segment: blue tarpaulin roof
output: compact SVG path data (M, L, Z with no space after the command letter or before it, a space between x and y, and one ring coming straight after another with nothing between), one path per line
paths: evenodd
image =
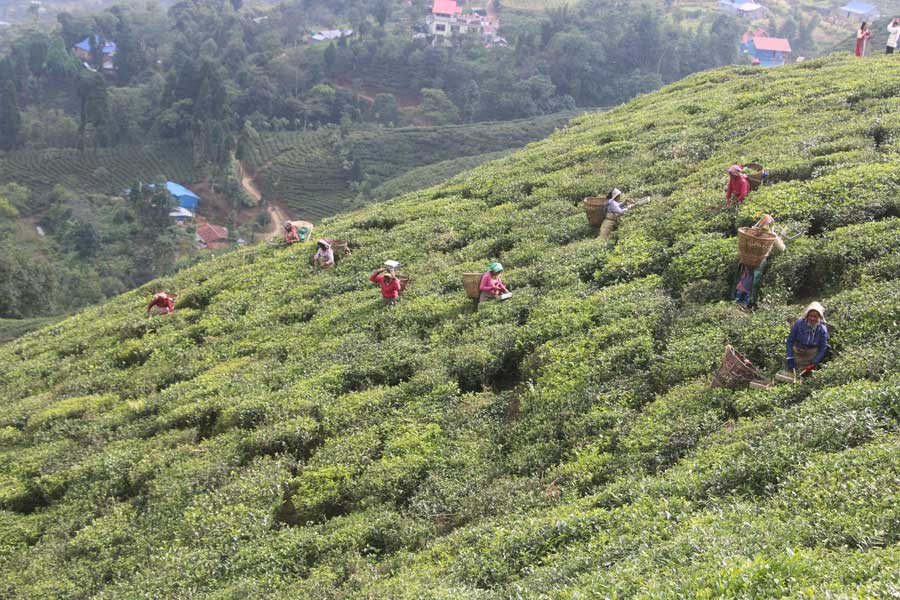
M864 15L878 11L875 6L857 0L853 0L839 9L846 12L862 15Z
M199 197L188 189L176 183L170 181L166 183L166 190L176 198L177 198L181 207L194 210L198 207Z
M104 54L111 54L116 52L117 48L115 43L111 42L105 42L101 52ZM91 51L90 42L90 35L74 46L87 52ZM100 35L95 35L94 38L97 45L101 43Z
M174 196L180 198L184 196L187 196L197 200L199 200L198 196L188 189L181 185L170 181L166 182L166 189Z

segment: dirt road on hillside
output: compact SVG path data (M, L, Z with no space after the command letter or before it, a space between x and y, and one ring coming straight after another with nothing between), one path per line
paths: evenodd
M274 202L270 201L267 205L266 209L270 217L270 228L266 235L271 236L277 236L281 234L281 229L284 222L291 219L283 208ZM258 205L262 200L262 195L255 183L254 178L248 175L243 163L240 163L241 180L241 184L246 193L252 197Z

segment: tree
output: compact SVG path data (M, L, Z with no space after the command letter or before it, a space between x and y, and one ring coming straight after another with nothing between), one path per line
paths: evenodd
M117 49L114 60L118 82L123 85L127 85L132 79L146 67L147 63L146 58L136 38L130 22L125 14L121 14L117 23L116 39Z
M98 73L85 70L79 74L78 94L80 103L79 147L84 149L86 134L89 126L93 127L95 134L94 144L106 145L107 140L107 126L109 122L109 115L106 84L103 76Z
M323 55L323 60L325 72L326 74L331 75L334 71L336 63L336 57L337 51L334 42L331 42L325 49Z
M79 66L78 62L66 49L64 41L61 37L55 36L51 42L46 55L45 64L45 70L51 77L55 77L61 79L66 79L72 77L78 73Z
M385 125L397 123L399 116L398 104L394 95L387 93L376 94L373 104L372 112L376 121Z
M419 107L419 112L423 120L430 124L437 125L441 125L459 122L459 110L441 89L423 88L421 91L423 99Z
M0 318L22 318L48 314L52 311L56 294L56 278L52 268L46 260L33 258L8 242L0 250Z
M481 110L481 91L476 81L472 78L464 86L461 94L462 112L466 122L473 122Z
M372 9L372 14L380 26L383 27L390 16L391 12L391 5L389 0L376 0Z
M0 148L7 150L11 150L17 148L20 143L22 124L22 120L17 101L15 84L11 80L7 80L0 91Z

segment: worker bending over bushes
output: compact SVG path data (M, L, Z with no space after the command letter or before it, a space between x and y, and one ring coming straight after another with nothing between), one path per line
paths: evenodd
M622 197L622 193L618 188L614 188L607 196L607 203L606 216L600 228L600 237L607 238L611 235L618 221L620 215L624 214L631 206L627 205L623 206Z
M370 275L369 280L380 285L383 304L392 306L395 305L398 298L402 290L401 284L393 271L386 268L379 268Z
M313 258L313 265L323 269L332 267L335 263L334 255L331 244L326 239L319 239L317 243L317 251Z
M829 335L824 316L824 310L821 304L817 302L811 302L806 308L799 319L793 323L786 341L786 355L788 369L793 371L795 378L799 370L801 375L808 374L820 364L825 356L828 345Z
M283 231L285 245L291 245L295 243L300 241L298 230L294 224L289 221L285 221L284 224L284 233Z
M509 293L502 280L501 274L504 269L502 264L495 261L490 264L488 271L483 274L479 287L480 291L479 304L488 301L498 299L501 295Z
M726 190L726 199L725 206L726 208L742 202L746 198L750 191L750 183L743 171L743 167L739 164L733 164L726 170L729 177L729 181Z
M733 298L741 310L746 310L756 304L761 280L767 263L768 253L756 267L739 261L734 289ZM774 218L768 214L764 214L752 228L757 231L770 233L776 236L772 246L782 253L785 249L785 245L781 238L774 232Z
M174 301L177 296L178 295L163 291L161 292L155 293L147 307L147 317L151 316L151 310L154 315L160 315L172 313L174 310Z

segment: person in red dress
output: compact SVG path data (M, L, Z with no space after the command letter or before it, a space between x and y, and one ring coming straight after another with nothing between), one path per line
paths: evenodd
M871 32L868 28L866 22L862 22L857 32L855 54L858 57L862 57L865 55L867 39L871 36Z

